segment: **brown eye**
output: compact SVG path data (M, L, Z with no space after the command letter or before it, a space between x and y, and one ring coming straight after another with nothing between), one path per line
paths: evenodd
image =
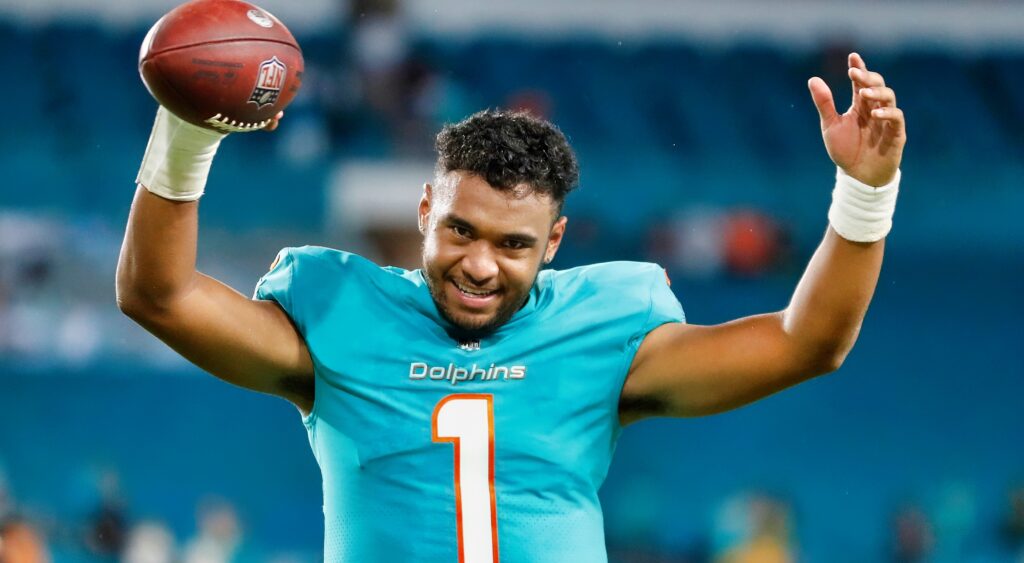
M471 234L468 229L454 224L451 228L452 232L457 236L463 238L470 238Z

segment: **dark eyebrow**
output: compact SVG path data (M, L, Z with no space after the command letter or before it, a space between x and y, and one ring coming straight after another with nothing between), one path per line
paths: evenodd
M509 233L502 236L507 240L514 240L519 242L526 246L536 245L538 238L532 235L524 233ZM454 214L449 214L443 219L445 223L463 228L473 232L477 230L472 223Z
M475 231L475 227L468 221L464 219L453 214L449 214L442 219L448 224L461 227L470 231Z

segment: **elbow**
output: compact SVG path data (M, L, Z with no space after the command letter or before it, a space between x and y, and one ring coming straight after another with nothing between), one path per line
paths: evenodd
M820 372L816 375L825 375L837 371L843 364L847 354L845 353L834 353L825 358L823 362L820 365Z
M843 364L851 348L848 346L833 345L819 347L805 356L807 359L806 372L812 377L824 375L837 371Z
M812 338L804 339L799 346L799 352L805 372L811 377L823 375L837 371L842 366L853 347L859 334L859 326L855 326L836 331L817 335Z
M188 288L172 290L171 286L158 280L142 280L119 271L116 279L115 288L116 302L119 309L126 316L148 329L154 326L160 326L182 315L182 301L188 294Z
M155 326L160 326L166 323L171 317L173 310L168 302L153 299L140 292L124 289L118 285L116 297L117 306L123 314L148 330Z
M115 295L117 306L122 313L142 325L147 319L152 319L160 315L165 306L159 299L155 299L151 292L146 292L137 281L119 271L115 282Z
M145 275L137 269L133 263L123 253L119 261L115 277L115 297L118 308L125 315L141 324L148 320L159 316L167 310L174 294L166 283L161 283L161 280Z
M135 289L129 284L124 282L119 277L115 286L116 303L119 309L124 315L137 321L146 316L147 307L146 302Z
M784 310L782 318L783 326L792 339L793 349L798 356L793 360L800 371L811 377L828 374L838 370L843 364L857 341L861 327L862 316L840 315L826 314L831 321L824 323L803 323L794 326L791 322L792 318Z
M118 264L115 279L115 297L118 308L122 313L131 318L137 320L137 316L142 313L144 303L136 281L130 273L130 266L125 262L123 254Z
M131 274L131 267L130 260L127 259L123 248L119 258L115 275L115 297L118 308L122 313L129 317L134 319L140 305L139 293L134 278Z

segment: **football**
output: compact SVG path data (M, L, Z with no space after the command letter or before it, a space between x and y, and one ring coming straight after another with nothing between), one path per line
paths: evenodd
M280 111L290 103L300 88L304 67L301 50L292 34L277 18L257 6L238 0L193 0L177 7L166 14L149 30L140 49L139 71L146 88L159 103L185 121L222 132L244 132L263 128Z

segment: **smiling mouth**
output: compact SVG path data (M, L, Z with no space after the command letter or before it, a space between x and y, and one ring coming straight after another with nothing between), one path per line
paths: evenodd
M451 280L456 289L463 294L471 298L486 298L497 294L500 291L496 289L488 290L483 290L462 284L454 280Z

